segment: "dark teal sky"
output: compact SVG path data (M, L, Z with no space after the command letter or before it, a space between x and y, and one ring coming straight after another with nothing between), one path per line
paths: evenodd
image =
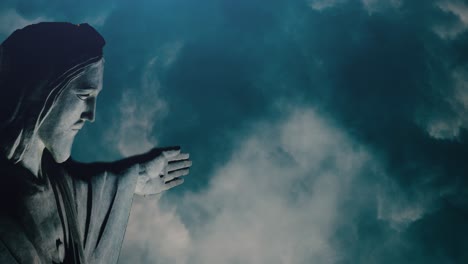
M6 0L0 4L0 37L2 41L17 28L40 21L89 22L106 38L104 88L98 100L96 122L84 128L74 144L73 157L81 161L110 160L145 151L154 146L179 145L191 155L194 165L184 184L160 198L135 199L120 263L365 263L468 263L468 161L468 4L460 0L297 0L293 1L227 0L78 1Z

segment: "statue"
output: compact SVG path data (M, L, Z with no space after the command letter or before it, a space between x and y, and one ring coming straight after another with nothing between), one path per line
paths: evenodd
M191 163L188 154L180 152L180 147L156 148L146 153L114 162L79 163L70 158L71 149L74 138L86 121L94 122L96 99L102 87L104 59L102 51L105 41L97 31L87 24L74 25L69 23L48 22L28 26L13 33L0 45L0 88L2 92L0 107L0 169L1 173L0 200L0 263L116 263L125 232L134 193L140 195L157 194L183 183L183 176L188 174Z

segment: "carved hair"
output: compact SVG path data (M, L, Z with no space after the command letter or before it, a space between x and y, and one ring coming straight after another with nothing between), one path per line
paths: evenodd
M23 155L44 119L55 104L57 99L66 86L89 66L102 60L102 48L106 44L101 35L93 28L87 24L76 25L62 22L44 22L37 24L30 25L11 34L0 46L0 87L1 91L0 114L0 146L4 156L15 163L21 161Z

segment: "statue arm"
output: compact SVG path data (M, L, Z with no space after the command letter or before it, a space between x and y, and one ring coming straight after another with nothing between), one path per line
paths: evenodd
M77 177L91 177L104 174L106 171L116 175L120 175L125 177L136 178L135 194L142 195L149 195L158 194L181 184L184 182L183 176L188 175L192 162L189 158L189 153L181 153L180 147L154 148L146 153L129 157L113 162L105 162L83 163L69 160L67 166L69 172Z
M92 263L116 263L119 250L122 244L125 231L134 194L146 195L160 193L182 183L181 176L186 175L191 164L188 154L180 153L180 148L156 148L144 154L134 156L113 162L80 163L70 159L64 164L72 192L75 202L79 231L83 240L85 257Z

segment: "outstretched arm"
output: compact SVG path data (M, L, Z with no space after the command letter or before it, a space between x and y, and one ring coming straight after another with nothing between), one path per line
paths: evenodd
M137 180L135 194L142 195L147 195L158 194L181 184L184 182L183 176L188 175L192 162L189 158L189 153L181 153L180 146L172 146L174 147L155 148L143 154L133 156L114 162L98 162L85 164L69 160L67 166L70 173L80 177L89 177L95 175L99 175L107 171L117 175L136 176Z

